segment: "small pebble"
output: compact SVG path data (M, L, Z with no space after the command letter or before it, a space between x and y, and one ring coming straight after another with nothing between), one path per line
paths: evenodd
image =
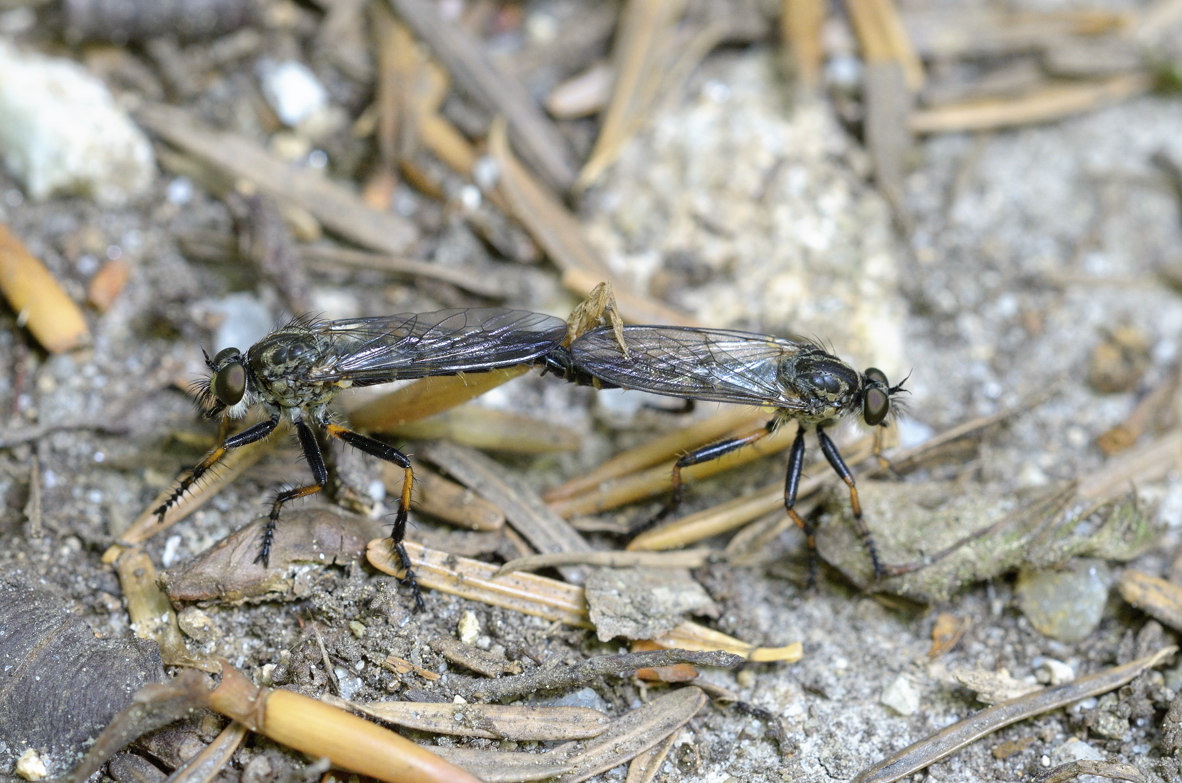
M40 780L48 777L48 770L44 761L36 750L30 749L22 753L16 763L15 770L17 775L27 780Z
M352 699L356 694L360 692L364 684L362 680L344 667L339 666L334 669L339 686L339 695L345 699Z
M328 104L328 93L313 72L301 63L294 61L277 62L272 60L263 60L257 65L262 93L280 121L288 127L294 127L315 114L324 110Z
M1050 756L1052 764L1056 766L1076 761L1085 760L1103 761L1106 755L1100 750L1077 738L1071 738L1054 749Z
M188 637L199 642L208 642L220 638L222 634L217 626L205 611L195 606L188 606L178 612L177 619L180 630Z
M1150 339L1144 332L1130 325L1122 325L1117 327L1093 348L1089 363L1087 381L1096 391L1107 394L1126 392L1135 389L1151 363Z
M607 702L592 688L585 687L578 690L548 698L538 698L535 703L548 706L583 707L607 712L611 709Z
M921 701L921 695L919 690L911 679L905 675L899 675L885 688L880 698L880 702L902 715L906 716L915 714L919 709Z
M1039 682L1052 686L1058 685L1073 681L1076 676L1075 670L1067 664L1056 659L1044 657L1036 657L1034 661L1035 675Z
M1034 571L1024 570L1019 574L1016 591L1018 606L1034 627L1045 636L1067 642L1077 642L1089 635L1099 624L1106 604L1112 579L1110 570L1106 564L1099 560L1081 559L1070 562L1065 568Z
M458 637L463 644L474 645L480 634L480 623L474 612L470 611L466 611L461 617L458 624Z

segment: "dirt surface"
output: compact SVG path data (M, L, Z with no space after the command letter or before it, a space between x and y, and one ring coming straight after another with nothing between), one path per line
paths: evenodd
M891 458L976 417L1007 413L958 448L870 481L873 459L854 466L871 530L879 530L887 563L916 559L1001 519L1037 525L1038 498L1130 468L1095 445L1182 362L1182 200L1155 155L1182 163L1182 105L1175 95L1147 95L1052 124L1010 131L922 137L896 206L873 188L865 153L826 99L791 96L769 41L715 50L675 89L574 212L618 279L713 326L816 336L857 367L877 366L908 390ZM391 208L420 232L405 252L507 292L490 300L451 284L340 264L296 262L307 289L231 257L240 215L200 168L159 144L161 170L148 192L114 208L67 196L32 202L12 175L0 173L0 216L78 302L103 264L124 261L131 275L108 310L87 310L92 346L48 357L7 310L0 311L0 401L6 420L0 440L0 580L28 612L70 612L101 638L133 644L123 585L102 555L164 488L212 445L217 425L196 417L184 388L225 338L247 347L261 332L226 335L254 316L263 331L288 317L285 298L332 319L495 303L565 315L577 300L537 249L509 258L505 248L533 246L503 215L489 230L453 175L436 173L449 190L440 202L402 182L392 191ZM875 594L852 586L867 574L866 555L844 521L850 500L839 482L822 495L821 584L809 591L803 535L791 528L736 564L719 559L691 572L708 595L695 620L768 648L803 642L803 660L702 671L701 678L740 700L708 704L678 735L656 780L839 781L982 707L960 674L1044 684L1059 663L1080 676L1147 654L1177 639L1120 599L1114 587L1124 568L1177 580L1182 531L1181 456L1176 448L1126 478L1106 498L1136 491L1134 512L1114 544L1030 550L993 569L985 552L941 576L940 589L884 583ZM335 565L293 565L267 600L178 604L183 642L195 656L222 656L262 683L352 699L452 700L455 669L431 640L462 636L480 649L527 667L620 652L628 643L429 590L421 613L397 580L344 556ZM269 6L257 30L164 51L158 46L98 47L73 53L129 101L167 99L208 123L272 145L281 133L261 119L255 65L263 58L303 60L350 122L315 140L333 180L362 185L373 161L373 139L355 137L373 85L315 46L322 17L313 8ZM927 780L1024 780L1079 757L1134 764L1146 781L1182 780L1167 710L1182 686L1182 669L1172 662L1119 690L1005 728L931 766ZM686 414L638 393L595 392L532 373L474 403L571 428L581 437L577 450L530 457L491 452L514 478L540 492L588 471L615 452L718 412L712 403ZM194 514L143 545L158 569L173 569L264 512L276 488L303 482L306 466L286 433L260 462ZM208 716L154 734L103 774L157 777L221 728ZM577 24L582 6L538 3L495 41L523 66L550 61L552 26ZM439 549L495 562L518 552L503 536L453 532L416 511L408 537ZM782 478L786 454L692 485L683 510L691 512ZM222 773L232 779L281 779L309 775L309 760L255 737ZM1059 639L1041 632L1023 592L1057 558L1086 554L1084 582L1049 587ZM587 681L572 701L619 715L665 688L614 677ZM38 748L58 775L78 760L77 737L0 736L0 769L9 774L22 751ZM953 506L957 532L936 534L937 485L975 501ZM27 46L65 56L45 21L20 32ZM1115 511L1072 508L1088 542ZM540 68L516 74L540 93L567 75ZM384 528L364 518L340 535L363 542ZM964 634L933 656L933 637L950 622ZM634 522L658 507L651 502L602 516ZM586 11L588 37L608 41L601 11ZM1177 431L1176 398L1173 421L1150 427L1140 445ZM1110 354L1095 353L1116 343L1114 382L1098 379ZM333 504L316 495L291 507L294 516ZM437 680L384 665L394 658L443 677ZM362 459L357 486L371 487L380 471ZM619 539L588 533L595 548L618 547ZM833 433L843 446L859 435L844 425ZM585 146L589 130L571 122L570 136ZM829 476L824 462L810 463L809 476ZM402 479L386 480L389 507ZM623 780L623 766L594 779ZM705 542L721 552L728 536Z

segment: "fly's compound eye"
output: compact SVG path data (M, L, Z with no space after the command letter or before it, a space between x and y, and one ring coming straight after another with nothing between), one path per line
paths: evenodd
M881 424L890 411L890 385L885 375L881 370L871 367L864 372L863 417L867 424L873 426Z
M215 356L212 364L215 370L210 382L210 391L224 407L231 407L240 402L244 395L246 386L246 372L241 360L241 354L237 349L229 348L221 351Z

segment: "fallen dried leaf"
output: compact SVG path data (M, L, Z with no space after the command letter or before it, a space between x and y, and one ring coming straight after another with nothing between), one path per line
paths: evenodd
M266 517L260 517L234 531L189 562L163 573L162 580L171 601L210 601L231 604L263 600L291 600L300 597L301 590L288 567L300 563L312 563L324 566L355 563L362 555L367 541L382 530L378 522L358 516L340 514L325 508L297 509L285 514L277 527L272 545L269 568L255 562Z

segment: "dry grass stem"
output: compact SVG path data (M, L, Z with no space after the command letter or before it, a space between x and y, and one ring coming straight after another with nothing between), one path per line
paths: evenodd
M412 561L419 584L468 599L577 627L591 628L583 588L524 572L497 577L498 566L429 549L408 540L405 545ZM726 651L751 660L793 662L800 659L801 649L799 642L780 648L760 648L695 623L686 622L652 641L666 648L705 651ZM368 562L380 571L397 576L402 572L396 559L392 559L388 539L377 539L370 542L367 552Z
M793 72L801 84L810 90L820 86L822 69L825 59L825 53L822 47L822 31L828 7L822 0L782 0L780 7L780 36Z
M389 0L390 5L448 71L459 89L480 102L495 116L503 119L512 131L514 144L518 151L554 191L565 192L574 180L575 166L567 142L552 121L547 117L522 84L486 55L484 45L470 37L462 27L448 22L442 18L435 7L423 0Z
M325 244L302 245L298 251L302 263L331 270L347 267L379 271L393 275L415 279L438 280L478 296L493 298L507 298L511 296L511 276L506 286L506 281L478 274L468 269L458 269L418 260L352 248L336 247Z
M479 783L479 778L448 762L426 749L390 731L323 702L286 690L258 689L239 671L225 664L221 682L209 695L210 704L215 710L244 724L251 730L314 757L326 757L341 767L391 783Z
M217 736L197 753L188 759L172 773L172 779L181 783L213 783L224 772L247 735L247 727L236 721L230 721Z
M50 353L59 353L87 344L90 339L89 329L79 307L58 283L51 273L4 224L0 224L0 292L7 301L21 324L27 327L36 340Z
M1169 581L1135 570L1127 570L1119 577L1118 588L1122 598L1128 603L1144 612L1175 631L1182 631L1182 588Z
M652 104L667 76L667 62L672 56L673 30L685 7L685 0L628 0L618 21L613 56L614 81L608 106L602 117L596 141L576 180L576 188L584 189L594 182L618 156L624 145L651 112Z
M485 531L498 531L504 527L505 515L499 508L462 485L445 478L434 472L420 467L415 472L415 506L419 511L467 529ZM388 486L397 487L401 486L403 470L393 465L383 465L383 479Z
M205 163L234 177L248 180L284 204L297 206L313 215L324 225L338 234L363 246L400 256L418 239L418 231L411 223L392 212L374 210L353 192L313 170L295 168L258 144L242 136L205 127L185 111L170 106L145 104L138 109L136 119L154 133Z
M868 64L891 62L897 63L905 75L906 87L912 94L922 89L924 82L924 71L922 63L911 42L897 8L892 0L866 0L846 6L864 58Z
M1182 429L1176 429L1171 432L1111 459L1101 468L1079 480L1079 496L1082 500L1099 504L1113 500L1128 493L1138 485L1159 479L1182 465Z
M1159 419L1175 419L1170 423L1175 424L1179 412L1178 405L1178 391L1182 381L1182 364L1177 365L1139 401L1131 413L1121 422L1098 436L1095 443L1108 455L1112 456L1130 447Z
M581 495L612 479L633 475L638 471L674 458L705 443L724 438L737 430L746 431L758 425L767 418L767 414L738 406L729 406L712 416L694 423L688 427L675 429L615 456L583 476L576 477L544 493L544 499L551 503Z
M1103 107L1143 94L1153 87L1153 79L1150 75L1137 73L1081 84L1071 83L1051 84L1016 98L973 101L931 109L916 109L910 117L911 131L918 134L928 134L993 130L1052 122L1082 113L1095 111Z
M513 572L532 571L564 565L587 565L614 568L695 568L706 564L714 552L706 548L692 550L665 553L649 552L621 552L615 551L555 553L531 555L514 559L501 566L495 576L502 576Z
M521 534L536 552L583 552L591 550L591 546L575 528L548 508L530 487L499 464L479 452L450 443L438 442L421 452L421 457L441 467L458 480L491 502L504 512L511 528ZM581 569L569 566L558 569L567 580L580 581Z
M672 485L672 463L650 468L625 476L577 496L551 503L551 508L563 517L598 513L669 491ZM686 484L738 467L788 448L795 436L795 426L782 426L778 431L750 446L738 449L719 458L691 466L681 472Z
M149 556L138 548L122 548L114 563L125 598L132 627L137 637L154 640L159 646L162 659L166 665L191 666L212 672L218 671L217 665L200 657L192 655L187 648L171 603L158 583L156 569Z
M608 730L591 741L566 743L540 754L514 753L454 748L440 751L455 762L481 771L486 780L506 783L542 779L572 783L585 780L629 761L673 735L706 704L705 694L699 688L689 687L668 692L613 721Z

